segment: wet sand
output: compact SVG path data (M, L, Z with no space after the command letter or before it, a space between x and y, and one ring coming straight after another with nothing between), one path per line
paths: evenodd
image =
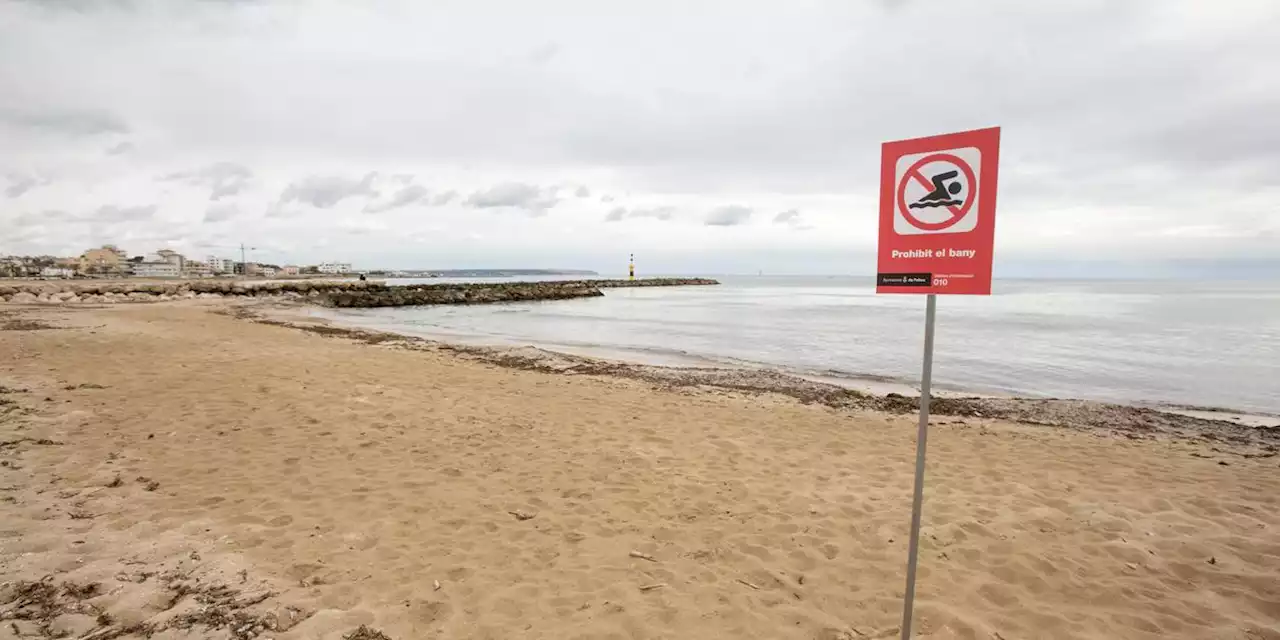
M395 638L895 638L900 614L914 447L914 419L898 401L775 392L745 384L672 378L520 352L486 353L339 331L307 331L231 317L224 302L184 302L88 309L0 307L0 638L68 629L90 637L341 638L365 626ZM915 625L923 638L1280 638L1280 463L1268 432L1222 431L1211 421L1182 423L1142 414L1115 414L1111 429L1091 407L1036 405L1034 415L966 404L934 419ZM1062 415L1059 426L1017 424L994 416Z

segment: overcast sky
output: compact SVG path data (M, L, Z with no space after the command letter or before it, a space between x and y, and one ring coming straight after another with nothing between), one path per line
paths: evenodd
M1003 127L996 274L1049 274L1173 264L1277 264L1280 214L1280 2L1186 0L1033 2L878 0L697 2L688 0L383 2L235 1L0 1L0 253L76 255L92 244L117 243L134 256L168 247L193 256L234 256L240 241L259 248L254 257L277 264L345 260L362 267L567 267L619 272L634 251L643 272L872 273L876 231L880 142L994 125Z

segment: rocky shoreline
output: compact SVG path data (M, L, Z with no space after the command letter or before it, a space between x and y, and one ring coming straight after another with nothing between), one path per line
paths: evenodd
M0 303L27 304L100 304L158 302L185 299L251 298L304 299L317 304L338 307L376 307L445 304L470 304L567 299L602 296L601 288L718 285L718 281L702 278L651 278L636 280L580 280L533 282L501 282L388 285L382 282L308 280L264 282L218 280L201 280L158 283L114 281L28 282L0 284Z

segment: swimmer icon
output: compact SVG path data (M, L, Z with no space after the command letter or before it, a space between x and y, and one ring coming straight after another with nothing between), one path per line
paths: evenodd
M899 159L896 175L895 228L899 234L964 233L976 228L977 209L973 206L978 198L978 177L974 168L982 162L980 152L970 147L939 152L916 154Z
M930 180L934 190L920 198L917 202L910 204L908 208L922 208L959 205L964 203L962 199L952 199L951 196L956 196L964 187L958 182L945 183L949 180L953 180L959 176L959 170L950 170L933 176Z

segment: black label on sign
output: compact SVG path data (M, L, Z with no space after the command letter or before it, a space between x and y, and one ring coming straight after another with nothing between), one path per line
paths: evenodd
M932 273L877 273L877 286L915 286L926 287L931 285L932 277Z

